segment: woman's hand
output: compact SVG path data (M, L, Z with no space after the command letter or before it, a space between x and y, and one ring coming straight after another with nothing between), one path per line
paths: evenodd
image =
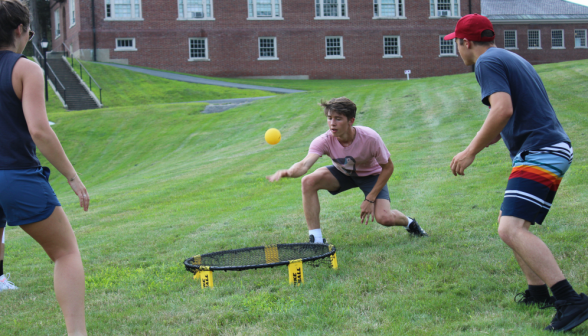
M80 206L85 210L83 211L88 211L90 198L86 189L86 188L80 179L79 176L75 175L76 176L72 178L68 178L68 182L70 186L76 195L79 197L80 201Z

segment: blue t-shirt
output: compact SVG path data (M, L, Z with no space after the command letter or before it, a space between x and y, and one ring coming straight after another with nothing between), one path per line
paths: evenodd
M489 107L489 96L498 92L508 93L511 97L513 108L513 114L501 133L502 138L512 157L524 151L535 150L561 142L571 142L557 118L541 79L531 64L518 55L506 50L492 47L479 57L475 66L476 77L481 87L482 102Z

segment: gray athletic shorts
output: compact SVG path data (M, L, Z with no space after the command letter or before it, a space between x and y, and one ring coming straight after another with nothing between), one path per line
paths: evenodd
M366 197L372 190L376 183L378 179L379 175L361 176L348 176L339 171L335 166L331 165L326 167L340 184L340 188L335 191L328 191L333 195L340 193L353 188L359 187L363 192ZM377 196L376 199L385 199L390 201L390 198L387 183Z

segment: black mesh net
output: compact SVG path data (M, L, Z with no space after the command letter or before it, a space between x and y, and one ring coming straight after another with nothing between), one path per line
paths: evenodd
M289 264L290 261L300 259L304 262L311 262L313 266L318 266L323 263L321 259L326 258L334 254L337 251L333 245L326 244L304 243L299 243L295 244L279 244L223 251L199 255L187 259L183 262L187 270L194 273L201 269L218 270L241 270L257 268L270 267ZM330 264L330 259L325 259L323 264Z

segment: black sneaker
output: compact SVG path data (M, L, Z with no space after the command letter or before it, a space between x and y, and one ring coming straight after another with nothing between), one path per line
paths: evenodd
M314 235L309 235L309 242L311 243L315 243L315 239ZM326 239L324 237L323 239L323 243L326 243Z
M532 296L531 292L528 289L523 292L519 293L518 292L515 296L514 301L519 304L532 305L537 304L543 306L540 308L545 308L554 307L555 300L554 296L550 296L547 300L543 301L539 300Z
M567 331L571 330L585 321L588 320L588 296L581 292L580 298L572 301L559 300L554 303L554 305L557 311L550 325L549 325L543 330L552 331Z
M408 217L414 221L405 229L409 232L409 233L415 236L428 236L428 235L419 225L416 220L417 219L412 218Z

